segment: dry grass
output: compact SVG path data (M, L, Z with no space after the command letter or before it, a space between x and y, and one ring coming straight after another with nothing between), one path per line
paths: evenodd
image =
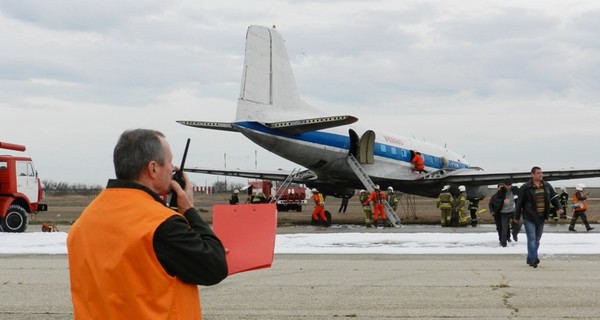
M43 201L49 205L48 212L42 212L32 218L31 224L51 223L56 224L69 224L76 220L86 206L93 200L95 196L73 195L66 195L62 196L47 196ZM435 206L435 199L420 197L414 197L414 213L407 211L406 206L399 206L397 214L401 219L403 224L439 224L439 211ZM351 224L364 224L361 207L357 197L351 197L346 213L337 213L342 199L326 197L326 210L332 213L334 223ZM229 194L222 194L208 195L195 193L195 204L203 219L208 222L212 222L212 205L217 204L224 204L228 203ZM309 204L303 208L303 212L279 212L278 221L280 225L293 224L304 224L309 223L313 205ZM594 197L589 202L588 217L591 223L597 223L600 219L600 189L592 189L590 196ZM486 212L480 215L480 223L494 223L490 213ZM480 202L480 210L488 207L488 198ZM568 223L567 220L560 223ZM401 201L405 203L405 198ZM246 200L242 197L242 201Z

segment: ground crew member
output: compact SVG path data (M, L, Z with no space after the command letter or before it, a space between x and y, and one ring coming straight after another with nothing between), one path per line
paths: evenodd
M470 217L470 215L466 215L466 210L467 201L466 187L462 185L459 188L460 193L458 197L456 198L455 207L457 215L458 222L460 226L464 226L469 223Z
M372 210L370 204L364 204L366 203L368 198L369 198L369 194L365 190L361 190L360 193L359 199L361 203L363 212L364 213L365 223L366 227L369 228L372 226Z
M259 192L254 196L252 198L251 203L254 204L267 203L267 200L263 192Z
M588 199L587 195L583 193L583 189L585 188L584 184L579 183L576 187L576 191L573 196L574 213L569 226L569 231L576 231L574 227L577 220L580 216L585 226L587 231L593 230L594 228L590 226L586 216L587 204L587 199Z
M397 196L393 189L394 188L390 186L387 190L387 200L391 207L393 208L394 212L396 212L398 205L398 203L399 201Z
M237 189L235 189L232 194L229 200L229 204L234 205L240 204L239 203L239 196L238 198L239 190Z
M184 171L183 178L186 183L184 189L171 178L176 168L172 165L172 153L164 135L158 131L143 129L136 129L123 132L114 150L113 157L116 179L109 180L107 186L88 206L73 225L68 234L67 242L73 315L74 319L189 319L198 320L202 318L197 284L213 285L225 278L228 272L225 249L220 241L194 208L192 185ZM172 191L177 194L177 211L168 208L162 197Z
M422 157L420 152L416 151L418 152L415 152L413 158L412 157L411 162L413 165L413 171L416 172L422 173L426 172L425 170L424 161L423 157Z
M478 222L477 209L478 211L478 204L480 200L479 198L475 198L469 202L469 208L471 219L471 225L474 227L476 227Z
M436 207L441 210L441 227L446 227L450 226L452 210L454 199L452 195L449 190L450 190L450 185L445 185L437 199L436 203Z
M373 202L373 225L378 228L379 217L382 221L382 226L385 227L386 221L386 217L384 203L383 201L386 201L386 194L383 192L381 192L379 185L375 185L375 189L364 204L368 206L369 202Z
M313 224L317 224L318 225L320 219L323 226L328 227L329 223L326 216L325 217L324 200L323 196L321 193L320 194L316 188L312 188L311 193L312 191L312 197L315 203L315 205L314 209L312 213L312 218Z
M568 206L568 204L569 196L565 187L561 187L561 193L559 196L559 200L564 210L562 214L560 214L560 219L567 219L567 214L566 209Z

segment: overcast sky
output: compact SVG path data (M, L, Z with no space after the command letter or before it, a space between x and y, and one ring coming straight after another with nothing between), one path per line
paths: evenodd
M296 166L260 148L238 134L195 129L175 124L175 120L233 120L239 91L247 26L254 24L276 27L285 39L300 92L307 101L330 114L350 114L359 117L358 125L414 137L443 145L465 156L471 164L489 170L529 170L534 164L546 169L569 167L599 167L600 121L600 2L584 1L301 1L248 1L71 0L4 0L0 2L0 141L25 144L43 180L104 185L107 179L113 177L112 150L120 133L127 129L140 127L158 129L167 135L178 164L187 137L193 139L187 165L249 169L257 165L258 169L291 169ZM192 175L192 180L200 185L216 181L216 176Z

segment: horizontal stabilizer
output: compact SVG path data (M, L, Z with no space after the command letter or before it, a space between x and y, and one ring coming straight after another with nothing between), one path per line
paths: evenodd
M291 134L300 134L306 132L315 131L335 127L351 124L359 120L355 116L343 115L341 116L337 116L323 117L307 119L297 120L266 123L264 125L269 128Z
M193 121L176 121L177 123L188 126L199 128L218 130L226 131L230 131L237 132L237 130L233 127L231 123L225 122L215 122Z

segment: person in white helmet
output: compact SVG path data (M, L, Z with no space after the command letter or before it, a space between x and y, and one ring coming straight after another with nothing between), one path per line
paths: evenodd
M587 194L582 193L586 185L579 183L576 187L576 191L573 196L574 211L573 216L570 223L569 230L575 232L575 224L578 218L580 217L585 226L587 231L593 230L594 228L590 226L585 212L587 211L587 198L588 200Z
M229 204L234 205L240 204L239 203L239 190L237 189L235 189L232 194L229 200Z
M441 210L441 226L446 227L450 226L452 214L452 210L454 201L454 198L450 192L450 185L445 185L442 189L437 199L436 203L436 207Z
M459 188L460 194L456 197L455 202L455 208L457 216L459 226L464 226L470 223L470 214L467 214L467 205L468 201L467 199L466 188L464 185L460 185Z
M382 222L382 226L385 227L386 221L386 215L385 211L384 202L387 198L385 193L381 191L379 185L375 185L374 190L364 204L364 205L368 205L372 200L373 204L373 224L376 228L378 226L378 222L381 218Z
M395 213L397 210L398 204L399 202L398 197L394 191L393 186L392 188L391 186L387 188L387 202L390 204L394 211Z

